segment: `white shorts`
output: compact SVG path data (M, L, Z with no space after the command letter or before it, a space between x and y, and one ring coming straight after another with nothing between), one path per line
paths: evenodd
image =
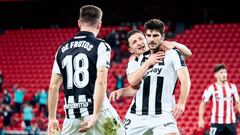
M179 130L178 131L176 120L173 118L171 113L166 113L159 115L141 115L133 114L128 112L126 115L126 116L123 123L127 133L127 135L165 135L169 133L175 133L178 135L180 135Z
M101 112L99 119L93 127L86 132L82 133L79 132L80 126L80 125L83 121L84 120L90 117L91 116L83 117L85 118L73 119L67 119L66 117L63 124L62 133L60 134L65 135L126 135L126 132L122 124L121 120L118 115L116 111L111 109L106 109ZM112 127L110 128L105 128L107 127Z

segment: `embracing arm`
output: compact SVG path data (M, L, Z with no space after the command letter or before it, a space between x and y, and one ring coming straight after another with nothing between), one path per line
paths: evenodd
M179 50L184 56L186 58L190 57L192 54L191 50L186 46L182 44L176 42L172 42L175 48Z
M134 72L128 75L127 77L128 81L131 86L135 86L140 84L142 79L144 75L151 65L153 65L157 63L159 63L160 59L164 58L165 54L166 53L160 52L158 52L154 54L151 54L148 60L143 64Z
M111 93L109 97L110 102L111 101L115 101L119 99L120 97L125 96L133 96L137 93L138 87L135 87L130 86L126 87L116 90L112 92Z

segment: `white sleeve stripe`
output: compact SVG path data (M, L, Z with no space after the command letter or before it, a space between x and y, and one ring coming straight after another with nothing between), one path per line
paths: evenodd
M204 89L204 93L202 97L205 102L208 102L212 94L213 86L212 84L210 87L208 87L205 91Z
M129 63L128 61L126 72L127 76L132 73L136 71L140 66L140 64L142 60L143 56L142 58L143 55L139 55L141 56L137 57L133 60L129 60Z
M230 84L232 85L232 89L234 93L234 98L236 102L239 102L239 96L238 91L236 85L234 85Z
M186 64L184 59L185 59L181 52L178 50L176 50L177 54L178 54L181 65L181 66L186 67Z
M183 67L187 67L186 66L184 59L184 56L179 52L177 51L179 50L171 50L171 61L173 65L175 71L176 71L181 68Z
M106 66L108 69L110 66L110 61L111 49L109 45L105 43L101 42L99 45L97 55L98 53L97 62L96 66L98 67L101 66Z
M52 73L60 74L61 75L60 69L58 64L56 60L56 58L55 58L52 70Z

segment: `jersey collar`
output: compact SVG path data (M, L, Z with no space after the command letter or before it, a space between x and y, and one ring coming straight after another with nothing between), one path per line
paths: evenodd
M77 36L93 36L95 35L91 32L87 31L81 31L79 32L78 32Z

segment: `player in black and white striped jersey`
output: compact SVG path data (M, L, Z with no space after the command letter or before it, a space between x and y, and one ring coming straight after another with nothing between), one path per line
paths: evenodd
M49 108L49 122L48 133L53 135L58 126L58 123L56 119L56 112L58 99L58 91L61 84L63 82L65 98L64 99L65 103L64 108L66 113L66 117L63 125L62 134L66 135L85 134L94 135L96 134L103 135L107 133L121 135L126 133L121 123L121 121L117 113L111 105L108 100L106 93L107 77L108 69L110 66L110 54L111 48L106 42L96 37L101 27L102 10L94 5L87 5L80 8L80 17L78 23L80 30L78 34L62 45L59 48L55 56L55 58L49 90L49 98L48 102Z
M142 54L148 51L149 49L147 45L147 42L143 32L137 29L135 29L128 32L127 37L128 44L129 50L132 55L130 56L129 61L135 60L137 58ZM173 41L166 41L165 39L161 45L161 49L164 49L162 50L167 51L171 49L177 49L184 55L185 59L191 56L192 55L191 50L184 45ZM137 91L138 87L129 85L129 86L113 91L110 95L109 98L110 101L115 101L119 99L123 96L135 96L135 95Z
M159 135L160 134L179 134L178 127L177 129L176 119L180 117L184 110L186 102L190 88L190 79L189 74L187 68L185 64L183 55L177 50L172 49L165 52L165 58L160 60L162 53L161 55L160 47L163 42L163 31L164 25L160 20L156 19L152 19L145 23L145 33L148 44L150 51L145 53L138 58L134 61L129 62L127 71L129 83L134 86L141 84L139 89L131 106L125 118L124 124L127 130L127 134L146 134L150 133ZM178 78L181 83L181 92L179 100L176 105L173 97L175 86Z

